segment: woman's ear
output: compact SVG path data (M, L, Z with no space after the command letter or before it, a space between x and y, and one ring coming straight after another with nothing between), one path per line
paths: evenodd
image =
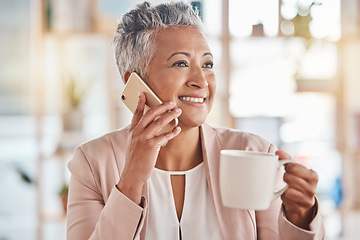
M126 70L124 74L124 78L125 84L126 84L131 74L131 71L127 70L127 72Z

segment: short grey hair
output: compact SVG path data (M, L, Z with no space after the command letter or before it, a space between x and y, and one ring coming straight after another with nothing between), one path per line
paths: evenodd
M116 35L114 40L115 46L115 57L119 72L123 79L125 71L137 72L146 81L149 62L156 51L155 36L156 32L169 27L186 26L194 27L203 33L204 29L201 19L198 15L198 11L192 9L191 5L183 2L177 2L165 3L154 6L147 2L140 4L134 9L124 14L119 22Z

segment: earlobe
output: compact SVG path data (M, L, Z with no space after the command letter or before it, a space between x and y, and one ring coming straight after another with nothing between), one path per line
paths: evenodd
M127 72L126 70L124 74L124 78L125 84L126 84L131 74L131 71L127 70Z

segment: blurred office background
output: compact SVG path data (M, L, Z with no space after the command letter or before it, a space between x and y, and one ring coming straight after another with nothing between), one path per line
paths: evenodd
M213 125L237 128L262 135L293 155L298 161L317 171L320 177L317 193L326 225L327 239L348 240L357 239L360 234L360 62L360 0L210 0L190 1L198 10L206 26L209 43L215 57L215 70L217 75L218 89L215 105L208 122ZM66 195L69 174L66 165L75 147L82 142L127 125L132 117L121 103L119 97L123 84L116 69L112 44L118 17L141 1L131 0L0 0L0 221L0 240L34 239L55 240L65 239L65 214L62 195ZM165 1L149 1L155 3Z

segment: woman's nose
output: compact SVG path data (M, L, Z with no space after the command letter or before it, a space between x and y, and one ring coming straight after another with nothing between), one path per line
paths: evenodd
M194 87L202 89L207 87L208 86L208 82L204 74L204 73L201 68L195 68L197 69L193 69L192 73L189 77L189 79L187 83L187 86L192 87Z

